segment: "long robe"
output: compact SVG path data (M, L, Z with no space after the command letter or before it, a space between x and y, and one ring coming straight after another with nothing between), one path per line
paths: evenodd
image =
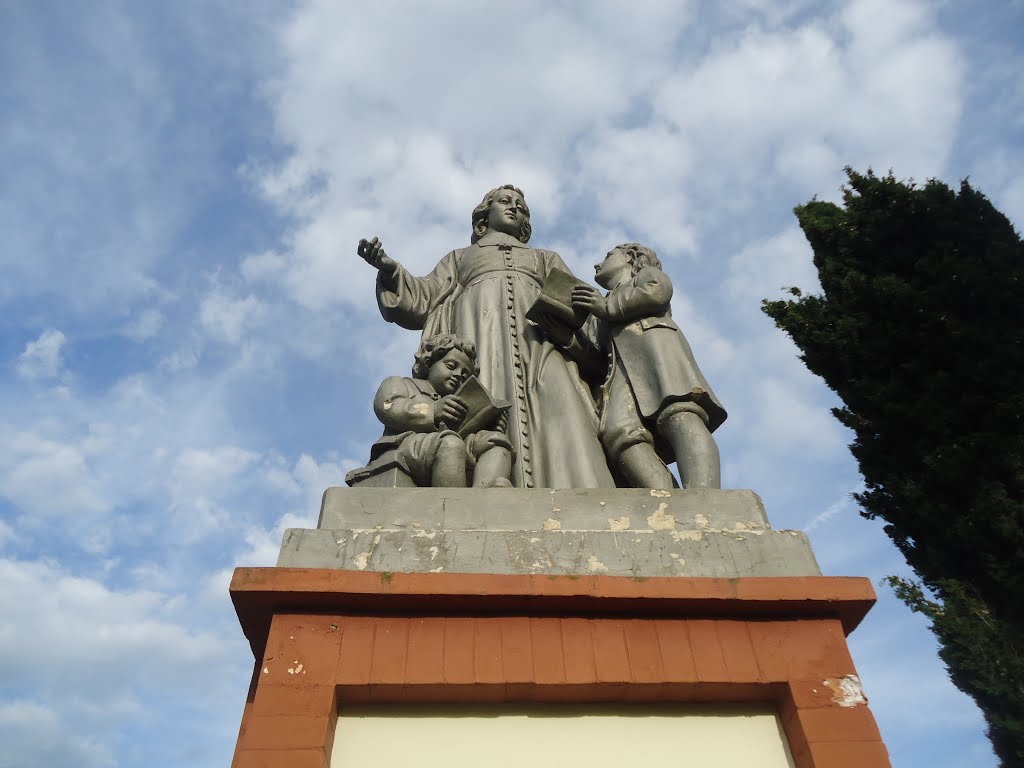
M409 329L422 330L424 338L440 333L451 333L476 344L480 380L494 398L512 403L508 423L508 435L516 456L511 480L516 487L575 488L615 487L598 434L598 420L592 398L576 367L526 319L526 313L539 294L546 275L553 269L569 271L558 253L531 248L504 233L488 232L475 245L448 253L428 276L416 277L400 266L393 275L378 274L377 300L383 318Z

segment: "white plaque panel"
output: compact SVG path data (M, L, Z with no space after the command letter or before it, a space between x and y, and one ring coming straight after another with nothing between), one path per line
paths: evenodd
M776 712L770 707L713 705L573 706L539 705L442 707L436 706L382 706L341 708L330 768L517 768L621 768L625 766L671 766L675 768L795 768Z

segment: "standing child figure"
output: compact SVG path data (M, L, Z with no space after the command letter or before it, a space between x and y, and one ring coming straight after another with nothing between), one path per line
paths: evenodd
M595 281L609 292L604 296L590 286L577 286L573 292L573 306L590 311L593 317L584 328L588 341L610 355L609 373L602 387L601 438L610 460L632 486L671 489L673 480L655 448L655 434L663 455L668 444L685 488L721 488L719 450L712 434L727 416L698 367L687 340L671 316L672 284L653 250L633 242L614 247L595 269Z
M374 411L385 427L383 435L371 448L371 461L367 466L350 472L346 479L351 486L382 471L398 467L419 487L465 487L471 484L476 487L512 487L509 478L512 465L511 445L504 431L504 415L499 422L497 430L479 430L463 437L451 428L459 425L467 414L467 403L456 394L463 382L478 372L475 345L450 334L439 334L424 340L416 354L411 377L391 376L382 382L374 398Z

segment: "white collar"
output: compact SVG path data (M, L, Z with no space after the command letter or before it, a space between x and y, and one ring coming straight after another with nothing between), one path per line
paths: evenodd
M476 244L480 246L489 246L493 245L500 246L509 246L517 248L530 248L527 244L523 243L515 237L499 231L490 230L478 240Z

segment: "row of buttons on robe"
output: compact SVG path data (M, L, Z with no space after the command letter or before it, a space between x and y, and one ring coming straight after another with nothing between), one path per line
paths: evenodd
M525 386L523 366L520 348L518 321L515 306L514 283L514 265L511 246L502 246L505 255L507 304L513 349L515 372L514 381L517 401L521 435L521 454L520 459L524 474L524 483L526 487L533 487L533 479L532 458L530 454L529 434L527 426Z

